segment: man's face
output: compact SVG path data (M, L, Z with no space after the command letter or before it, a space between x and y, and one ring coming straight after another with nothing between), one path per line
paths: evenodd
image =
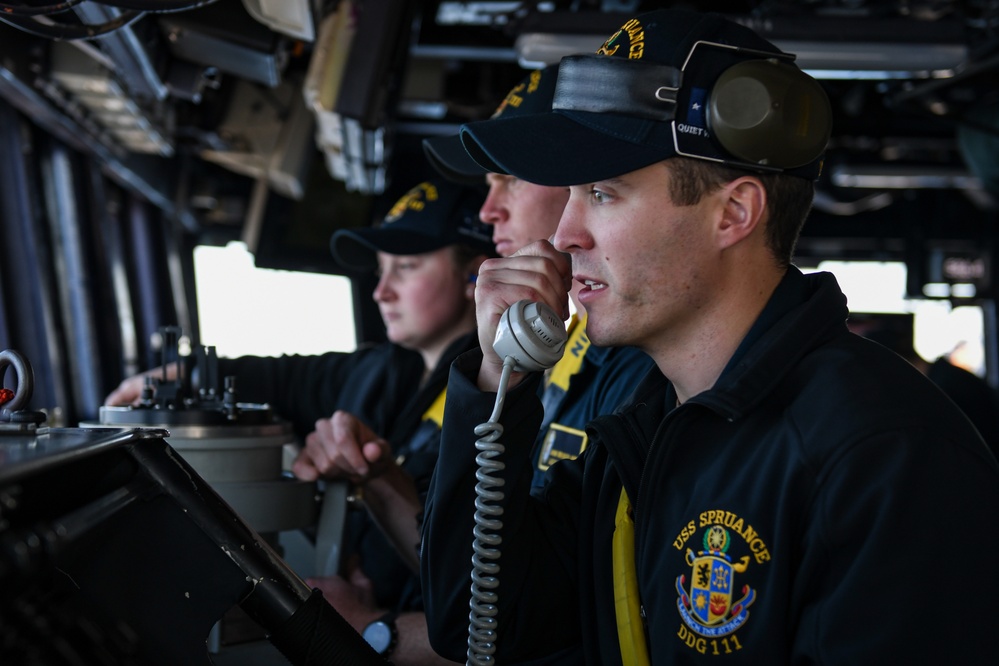
M498 254L505 257L513 254L523 247L533 242L550 238L555 232L569 194L567 188L536 185L507 175L488 174L489 194L480 211L480 217L483 222L493 226L493 237Z
M668 193L669 170L662 162L610 180L570 187L570 197L555 237L555 248L571 254L574 280L583 283L577 299L588 313L587 334L598 345L633 345L653 354L676 335L689 335L709 305L716 275L713 269L719 253L712 243L711 222L720 205L717 197L709 195L693 206L676 207Z

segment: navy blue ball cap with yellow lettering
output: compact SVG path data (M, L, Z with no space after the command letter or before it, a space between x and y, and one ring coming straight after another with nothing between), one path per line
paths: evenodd
M399 255L416 255L434 251L450 245L465 245L488 256L496 256L491 227L480 221L478 212L484 202L486 192L483 186L466 186L439 179L435 181L425 181L413 187L396 202L378 226L358 229L344 229L336 231L331 238L331 249L335 259L341 267L350 272L371 272L377 269L377 252Z
M675 156L687 156L760 172L781 172L816 180L831 130L831 106L821 85L794 65L794 58L748 28L715 14L665 8L642 14L624 24L592 55L566 56L560 63L551 112L465 123L458 133L468 154L483 167L538 184L558 187L607 180Z
M558 68L557 63L541 69L531 71L506 95L492 115L490 119L509 118L548 112L551 108ZM455 182L466 183L481 183L486 173L497 170L483 166L471 158L463 146L459 134L424 139L423 148L428 161L446 178Z

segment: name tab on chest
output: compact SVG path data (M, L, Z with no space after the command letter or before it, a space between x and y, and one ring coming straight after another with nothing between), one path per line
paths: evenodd
M549 428L544 438L537 462L537 468L542 471L547 470L550 465L560 460L574 459L581 455L587 446L588 440L585 431L571 428L553 422Z

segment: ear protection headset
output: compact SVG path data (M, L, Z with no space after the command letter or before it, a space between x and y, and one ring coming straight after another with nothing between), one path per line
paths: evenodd
M817 81L793 65L794 55L731 46L713 42L699 41L694 43L681 68L619 57L592 55L569 56L561 60L553 110L608 113L669 123L675 154L765 171L817 171L818 164L830 136L832 115L827 95Z
M488 248L494 249L492 238L492 227L481 221L479 214L482 198L468 202L463 210L458 213L461 218L457 228L458 240L483 249Z

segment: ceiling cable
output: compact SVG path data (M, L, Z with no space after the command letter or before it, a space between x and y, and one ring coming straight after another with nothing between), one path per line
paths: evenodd
M129 24L143 16L143 12L131 12L124 12L118 17L105 23L93 25L64 23L52 21L44 17L18 17L0 14L0 20L21 30L40 37L61 41L67 41L96 38L108 34Z

